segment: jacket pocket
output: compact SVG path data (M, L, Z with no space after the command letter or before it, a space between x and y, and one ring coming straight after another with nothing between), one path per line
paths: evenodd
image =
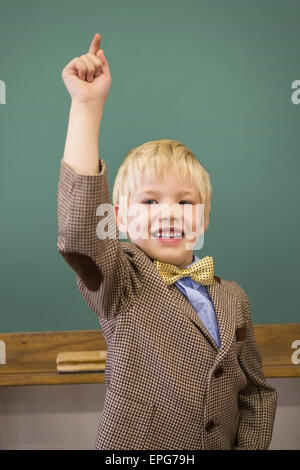
M247 334L247 330L246 325L244 325L242 326L237 328L235 334L236 332L236 342L245 341Z
M246 325L244 324L242 325L237 327L235 331L234 344L235 352L237 356L241 351L242 347L244 346L246 342L247 332Z
M117 450L122 450L126 449L133 450L144 450L147 436L151 423L154 406L151 402L143 402L136 398L129 398L114 390L108 389L106 395L103 412L101 416L95 444L96 449Z
M238 435L237 436L239 423L240 415L239 409L235 415L234 420L233 418L232 424L230 436L230 442L231 446L230 447L232 451L237 445L237 441Z

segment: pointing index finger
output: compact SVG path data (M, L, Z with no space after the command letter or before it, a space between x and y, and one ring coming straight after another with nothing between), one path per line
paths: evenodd
M99 49L101 41L101 35L98 33L96 33L93 38L90 44L89 53L93 54L97 55L96 54Z

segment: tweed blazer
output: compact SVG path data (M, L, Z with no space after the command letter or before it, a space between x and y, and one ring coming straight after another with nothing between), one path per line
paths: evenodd
M267 449L271 440L277 402L277 392L264 378L259 350L255 340L248 297L238 282L225 280L215 275L213 284L208 289L218 320L221 344L219 349L191 304L175 285L166 286L149 256L132 242L120 241L113 210L97 216L97 209L100 204L111 204L105 161L99 157L99 173L95 175L83 175L76 172L61 159L58 186L58 251L76 273L76 285L86 302L98 318L107 344L107 354L105 376L106 392L105 401L94 446L98 449L118 450L211 449ZM115 238L100 239L97 234L97 224L107 215L116 234Z

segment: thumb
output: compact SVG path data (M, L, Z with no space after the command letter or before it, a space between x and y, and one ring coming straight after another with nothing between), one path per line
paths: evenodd
M103 49L101 49L96 52L96 56L102 61L103 65L103 72L109 75L110 75L110 72L108 62L105 56Z
M96 52L96 56L100 59L105 63L107 62L105 57L103 49L101 49Z

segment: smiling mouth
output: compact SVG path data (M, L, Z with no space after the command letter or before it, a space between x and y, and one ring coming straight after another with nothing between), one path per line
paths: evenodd
M168 240L175 239L180 239L184 238L184 232L180 230L181 231L177 230L164 231L160 230L152 233L152 237L156 239L164 239Z

